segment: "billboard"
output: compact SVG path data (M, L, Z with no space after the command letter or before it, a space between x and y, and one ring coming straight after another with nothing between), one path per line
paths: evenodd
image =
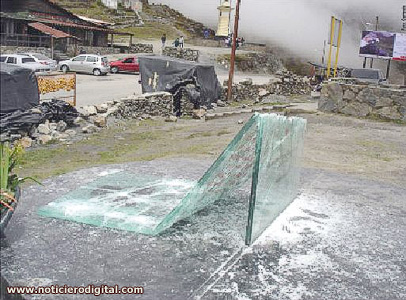
M399 60L406 61L406 34L400 33L395 33L383 31L363 31L360 46L360 56L365 57Z
M393 55L392 59L395 60L406 61L406 33L398 33L395 38Z

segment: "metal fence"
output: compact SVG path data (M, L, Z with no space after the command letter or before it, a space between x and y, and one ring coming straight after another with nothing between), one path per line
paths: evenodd
M50 43L50 37L46 36L37 35L23 34L14 34L0 33L0 42L2 46L13 46L36 47L49 47Z

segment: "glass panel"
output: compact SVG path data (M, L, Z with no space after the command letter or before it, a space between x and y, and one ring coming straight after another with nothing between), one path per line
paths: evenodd
M73 58L72 61L84 61L86 58L86 56L80 56Z
M153 234L157 225L161 222L170 211L180 203L182 199L196 182L179 179L174 179L150 176L122 172L102 177L89 184L78 189L39 209L39 214L43 216L64 219L93 225L113 228L147 234Z
M200 180L190 193L183 199L181 204L174 209L163 221L156 230L159 232L171 226L176 222L189 216L215 202L220 199L229 197L231 193L241 188L247 183L251 181L252 172L256 139L257 135L257 123L258 115L254 115L247 123L239 133L223 152L217 160ZM248 208L248 195L246 200Z
M88 62L97 62L98 60L98 58L93 56L88 56L86 60Z
M119 173L103 177L41 208L39 213L44 216L58 218L100 226L109 227L153 235L160 233L182 219L189 217L219 201L234 208L243 209L244 220L248 220L248 224L241 223L242 237L245 233L246 244L249 244L257 238L290 203L296 197L299 180L299 159L302 153L306 121L300 118L288 118L274 114L256 114L246 124L211 167L197 183L176 178L157 177L126 173Z
M257 142L257 153L256 157L258 166L253 175L253 194L251 195L250 210L252 219L248 220L248 225L246 243L249 244L256 239L295 198L297 194L299 183L300 164L299 161L302 155L304 135L306 126L306 120L299 118L288 118L278 115L273 114L269 115L260 115L260 130L258 131L261 136L261 142Z

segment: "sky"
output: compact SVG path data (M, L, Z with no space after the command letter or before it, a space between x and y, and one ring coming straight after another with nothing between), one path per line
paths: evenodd
M335 1L329 0L241 0L240 34L248 41L261 42L287 48L294 54L319 62L322 55L324 42L328 37L331 15L344 20L343 41L339 63L350 66L360 66L362 60L358 56L358 49L361 31L367 29L374 29L376 15L380 18L379 30L385 30L399 32L402 25L402 6L406 4L406 0L339 0ZM150 2L167 4L188 16L215 29L217 25L218 14L217 10L220 0L150 0ZM232 0L232 5L235 6L236 0Z

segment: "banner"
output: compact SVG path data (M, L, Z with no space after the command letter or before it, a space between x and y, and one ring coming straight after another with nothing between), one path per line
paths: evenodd
M395 33L383 31L363 31L360 46L360 50L359 54L363 57L367 57L385 59L391 59L395 60L406 61L406 34L402 33Z
M367 57L387 59L391 59L393 56L394 44L395 38L395 34L393 33L382 31L362 31L362 37L360 47L360 56Z

